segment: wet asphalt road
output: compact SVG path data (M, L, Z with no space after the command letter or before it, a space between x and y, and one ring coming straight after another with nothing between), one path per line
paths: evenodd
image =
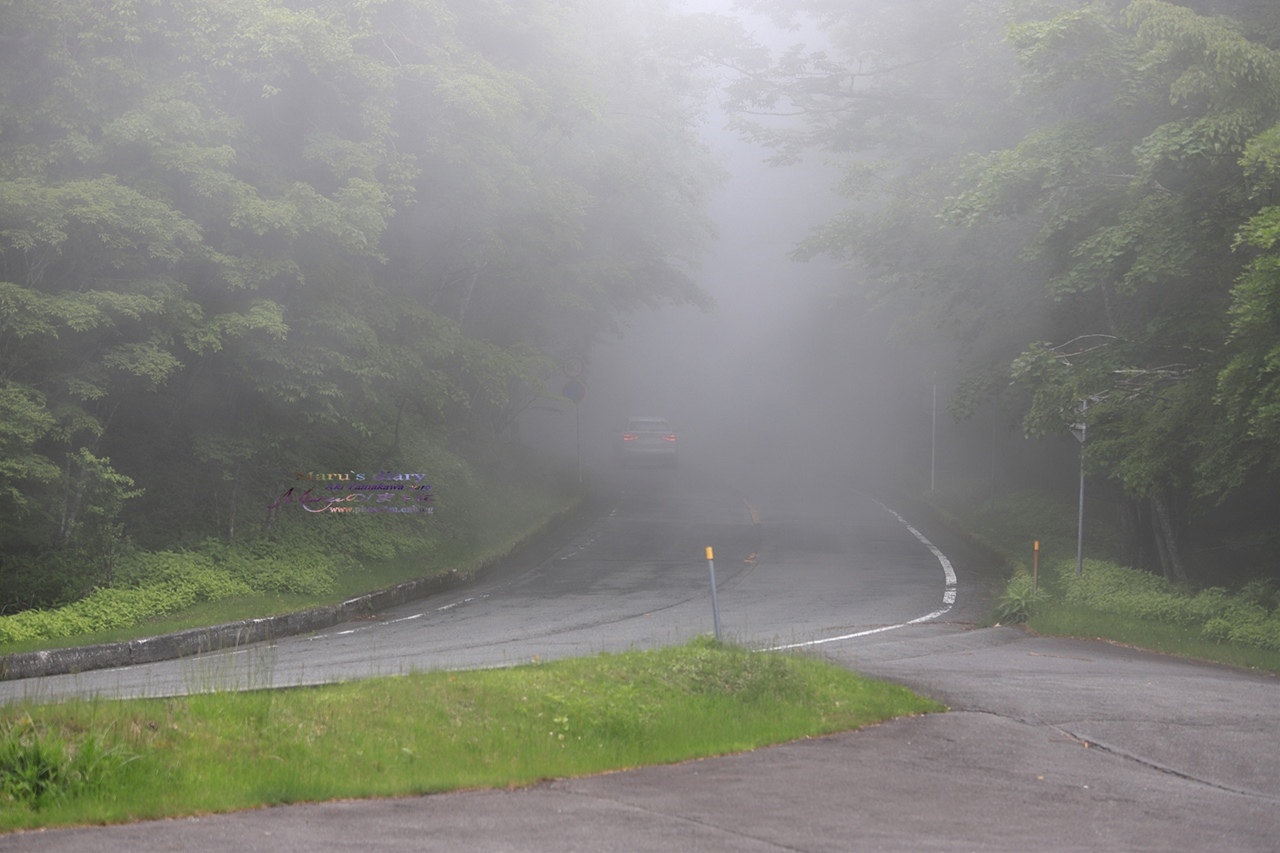
M236 682L289 683L432 666L477 666L674 642L711 628L704 547L715 546L725 633L754 646L799 645L860 671L904 683L949 704L953 711L729 757L550 783L519 792L469 792L385 801L326 803L121 827L62 830L0 837L0 851L250 850L773 851L783 850L1270 851L1280 849L1280 687L1275 678L1088 642L1035 638L1013 628L976 629L993 568L921 518L876 503L847 484L806 476L803 488L776 481L763 493L690 472L637 472L620 480L609 510L560 547L522 559L467 590L308 638L292 638L255 652L22 685L28 696L80 691L159 694Z
M374 618L238 650L140 666L0 683L0 702L94 694L101 696L161 696L218 689L298 685L431 669L493 666L678 643L714 628L706 547L713 548L723 636L756 647L797 644L864 631L882 631L918 619L979 619L985 607L977 571L966 572L958 585L949 581L946 569L900 516L843 483L825 482L814 472L802 490L773 481L767 491L736 485L702 471L640 468L615 472L593 517L580 519L572 539L518 557L471 586L386 611Z

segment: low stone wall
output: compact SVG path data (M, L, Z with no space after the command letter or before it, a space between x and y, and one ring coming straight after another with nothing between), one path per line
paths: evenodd
M481 563L471 570L457 570L409 581L336 604L278 616L240 621L125 642L12 654L0 657L0 680L12 680L150 663L312 632L363 617L467 583L506 558L499 558ZM521 545L526 547L554 534L577 513L580 505L576 501L569 509L553 516Z

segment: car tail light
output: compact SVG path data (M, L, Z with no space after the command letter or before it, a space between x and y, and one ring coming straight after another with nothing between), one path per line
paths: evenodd
M677 439L675 434L669 434L663 437L667 441L673 442Z
M634 441L638 437L634 434L624 433L622 437L624 442Z

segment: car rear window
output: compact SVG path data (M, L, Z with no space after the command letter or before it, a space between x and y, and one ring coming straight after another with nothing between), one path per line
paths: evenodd
M669 421L658 419L632 419L629 423L628 430L633 432L646 431L657 431L670 432Z

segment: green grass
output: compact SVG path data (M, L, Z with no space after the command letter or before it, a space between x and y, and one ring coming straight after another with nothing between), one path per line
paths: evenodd
M287 613L338 603L375 590L416 579L457 570L468 571L504 557L545 527L552 520L573 510L578 498L563 494L545 494L518 488L494 486L489 505L502 511L486 513L482 523L473 526L470 535L448 537L431 543L422 553L379 558L352 558L337 561L333 589L323 594L307 594L262 592L197 602L170 614L126 626L65 636L0 643L0 655L48 649L127 641L189 629ZM319 518L306 520L313 524L341 523L346 520ZM392 523L416 523L395 518Z
M1076 504L1025 491L1002 499L994 506L965 501L962 494L936 494L934 504L953 527L1004 558L1012 578L997 596L990 623L1025 623L1030 630L1045 635L1100 639L1191 658L1280 672L1280 615L1273 592L1264 584L1232 594L1224 589L1199 590L1170 584L1151 573L1118 565L1119 532L1112 518L1086 516L1085 577L1076 580ZM1041 541L1038 595L1031 595L1032 542Z
M1039 609L1028 623L1029 628L1039 634L1103 640L1184 657L1280 673L1280 652L1249 646L1218 642L1202 638L1199 627L1173 624L1124 614L1109 613L1089 608L1059 603Z
M1280 671L1280 621L1273 584L1252 583L1234 593L1219 587L1197 590L1168 582L1158 576L1101 560L1086 559L1079 577L1073 560L1061 562L1043 577L1043 598L1029 606L1029 628L1047 634L1101 638L1163 652L1248 667ZM1010 591L1026 580L1011 580Z
M86 701L0 708L0 829L125 821L224 811L290 802L418 794L458 789L524 786L543 780L717 755L847 730L899 716L946 710L900 687L870 680L810 657L753 652L700 639L682 647L569 660L498 670L430 673L314 688L200 695L164 700ZM30 779L54 780L32 786Z

